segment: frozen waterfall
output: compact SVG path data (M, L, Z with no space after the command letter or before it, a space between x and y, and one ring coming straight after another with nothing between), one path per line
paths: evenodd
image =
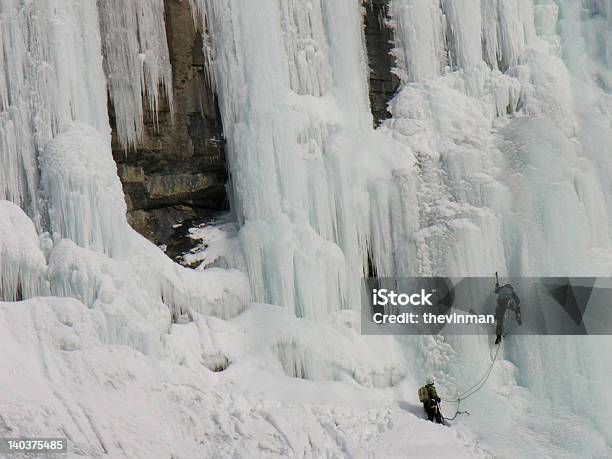
M368 67L363 22L367 0L189 0L195 23L202 33L207 76L216 90L226 143L231 208L240 229L224 255L228 269L185 270L127 225L125 200L111 151L110 105L126 155L144 136L144 113L174 103L164 1L0 0L0 301L0 364L12 377L0 379L1 406L0 433L36 434L42 428L68 435L82 455L112 454L145 457L160 453L194 458L209 441L225 454L311 455L367 454L375 436L350 422L366 418L381 436L395 434L392 418L424 440L411 453L439 440L445 451L514 457L607 456L612 452L612 361L605 355L612 342L609 337L507 337L486 387L468 403L473 416L460 420L446 436L412 416L414 388L430 371L449 398L475 382L491 363L491 338L484 336L366 337L359 334L360 283L363 276L525 276L610 276L612 272L612 0L391 0L383 23L393 31L393 54L401 87L389 104L390 117L375 129L368 99ZM169 428L156 430L162 412Z
M160 94L158 84L168 89L170 75L162 2L152 2L147 8L125 14L121 5L103 2L103 11L99 13L95 1L69 1L29 2L2 0L0 4L0 156L0 200L11 201L24 210L3 201L0 252L0 299L12 300L44 295L70 296L103 313L98 324L103 342L128 344L147 352L157 352L161 334L167 330L170 317L196 311L227 317L234 315L244 308L248 295L244 277L237 272L195 273L174 264L156 248L129 227L125 214L126 206L110 144L110 130L106 99L107 81L103 67L101 36L105 39L110 97L122 100L115 105L120 139L127 144L136 141L142 130L143 98L154 107ZM109 27L119 28L129 37L122 41ZM214 283L201 282L212 275ZM119 17L126 22L119 26Z
M612 136L609 85L610 2L497 1L443 2L423 0L393 0L390 9L401 88L390 106L392 118L373 130L365 94L366 69L359 2L296 1L278 2L200 2L209 27L212 71L217 82L228 145L234 207L242 227L240 234L254 299L292 308L298 316L316 318L338 309L359 307L353 295L370 261L378 275L490 275L496 271L514 275L609 275L611 266L609 160L609 140ZM542 452L548 448L578 453L592 443L600 453L609 448L610 362L595 357L610 341L604 338L550 338L511 339L503 354L507 361L493 373L497 386L475 404L503 414L474 422L494 438L513 428L506 403L511 392L542 417L541 435L524 448ZM437 340L439 358L425 363L437 371L450 391L469 385L488 360L489 345L484 337ZM559 417L585 418L574 427L583 440L571 444L554 435ZM607 408L588 414L589 392L580 393L587 377ZM413 362L431 345L424 339L404 342ZM513 415L525 418L525 424L540 423L518 407ZM568 390L566 396L551 389L561 381ZM596 359L588 370L580 362L586 355ZM532 395L519 393L519 384L532 390ZM552 436L552 443L536 444Z
M242 226L240 234L254 299L291 308L298 317L323 317L326 313L356 307L359 295L355 288L366 269L368 256L375 260L377 272L390 275L394 272L394 232L406 233L403 223L414 217L412 209L406 209L415 189L412 152L391 136L374 130L367 97L367 68L363 45L361 7L357 2L292 1L279 3L275 1L249 2L197 2L203 23L209 23L212 73L217 85L227 144L234 209Z

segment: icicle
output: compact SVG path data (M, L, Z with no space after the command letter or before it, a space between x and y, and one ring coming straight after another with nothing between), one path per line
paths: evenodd
M288 58L290 81L291 88L299 94L309 94L315 96L321 96L326 92L331 83L331 76L327 60L329 52L326 48L327 44L323 25L319 19L322 15L320 0L310 3L306 3L299 0L290 0L280 3L281 11L281 26L285 36L284 41Z
M160 86L172 112L173 101L172 84L172 75L165 29L163 0L145 0L127 3L121 0L109 0L98 3L100 10L100 23L105 60L105 69L109 84L109 91L116 118L117 130L120 142L126 149L142 139L144 126L143 111L145 104L155 117L161 96L159 90Z
M57 239L67 238L84 248L89 248L106 253L110 256L117 256L124 253L127 243L127 233L126 206L121 185L108 141L90 126L75 123L71 125L61 134L48 143L40 158L41 182L47 199L50 224L53 237Z
M446 64L446 49L445 32L446 24L438 1L426 0L393 0L391 9L394 25L394 33L399 67L404 72L407 81L414 81L435 76L441 73Z
M500 49L498 60L501 69L505 70L520 63L521 57L526 45L535 35L535 29L532 2L527 0L498 0L498 10L499 34L498 41Z
M481 10L483 58L488 65L493 69L498 69L498 57L501 53L498 32L498 25L499 21L497 4L497 0L482 0L480 6Z
M36 296L48 294L48 287L46 281L46 263L33 222L25 215L21 209L11 202L0 200L0 301L11 301L27 299Z
M447 43L449 48L451 68L458 68L469 69L478 65L481 61L482 52L481 35L481 29L480 0L466 0L459 2L451 0L442 0L443 10L447 20Z
M538 2L534 6L534 20L537 34L541 36L551 36L555 35L558 18L559 8L557 4L552 0L543 0Z

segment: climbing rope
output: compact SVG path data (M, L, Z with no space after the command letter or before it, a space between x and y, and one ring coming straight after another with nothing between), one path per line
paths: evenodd
M459 414L465 414L470 415L469 411L461 411L460 409L461 401L465 400L481 390L484 385L488 379L491 373L497 358L501 344L501 340L497 345L497 348L493 359L489 367L486 372L480 380L475 384L463 392L454 399L443 399L443 401L448 402L457 402L457 409L453 417L449 418L442 416L443 420L451 421L455 419ZM497 271L495 274L496 280L496 286L499 286L499 279Z
M444 420L452 421L460 414L465 414L470 415L469 411L461 411L460 408L461 401L462 401L468 398L479 391L484 385L488 379L491 373L496 360L498 355L501 344L501 342L497 344L497 348L493 359L488 369L482 378L475 384L463 392L454 399L443 399L444 402L457 402L457 408L456 412L453 417L449 418L442 416Z
M457 404L457 409L453 417L449 418L442 416L443 420L447 421L451 421L455 420L458 415L463 414L467 414L469 417L470 413L467 410L463 411L460 410L460 399L457 400L458 406Z

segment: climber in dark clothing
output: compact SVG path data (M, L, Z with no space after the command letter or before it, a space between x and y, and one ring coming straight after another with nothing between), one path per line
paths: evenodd
M516 320L519 325L522 323L520 305L520 300L513 287L511 284L507 284L500 286L498 281L496 281L495 292L497 295L497 305L495 313L496 331L497 338L496 339L495 344L499 344L501 341L501 336L503 332L503 326L505 314L508 308L515 312L515 316Z
M428 417L428 420L432 422L436 419L436 422L442 424L443 420L438 404L441 400L437 393L436 389L434 385L434 381L432 377L429 377L426 382L426 385L419 389L419 398L423 405L425 411Z

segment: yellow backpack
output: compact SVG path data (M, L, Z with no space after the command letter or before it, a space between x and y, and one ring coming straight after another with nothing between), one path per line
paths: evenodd
M418 393L420 402L425 402L429 400L430 398L429 391L427 387L425 386L421 386L423 387L419 388Z

